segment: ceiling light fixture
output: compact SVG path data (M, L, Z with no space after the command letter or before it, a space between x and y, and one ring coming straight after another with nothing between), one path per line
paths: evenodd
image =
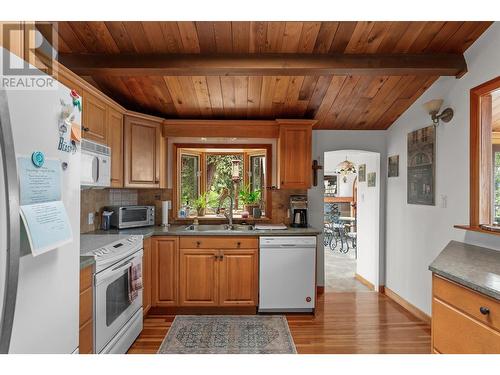
M343 161L337 165L336 173L342 175L343 177L343 182L346 183L347 181L347 175L352 173L356 173L356 168L354 164L351 161L347 160L347 156L346 155L346 160Z
M454 115L453 109L449 107L445 108L439 115L439 112L443 103L443 99L435 99L422 104L431 117L433 124L437 126L441 120L446 123L450 122Z

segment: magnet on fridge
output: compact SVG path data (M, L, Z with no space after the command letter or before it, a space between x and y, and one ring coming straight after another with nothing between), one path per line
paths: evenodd
M45 159L43 152L39 151L36 151L32 153L31 159L33 164L38 168L42 167L44 163Z
M62 170L66 170L68 166L68 163L66 162L62 162L61 164Z
M77 90L72 89L70 93L71 99L72 97L73 106L78 108L81 113L81 99L79 95L76 91Z

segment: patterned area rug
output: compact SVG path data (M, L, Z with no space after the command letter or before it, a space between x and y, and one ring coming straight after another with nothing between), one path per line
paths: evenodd
M295 346L289 330L286 318L282 316L271 315L259 316L241 316L215 315L211 316L203 315L201 316L176 316L167 334L158 351L161 354L296 354Z

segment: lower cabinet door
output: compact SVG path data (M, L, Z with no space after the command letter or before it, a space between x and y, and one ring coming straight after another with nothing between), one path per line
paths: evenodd
M224 306L256 306L258 303L258 249L248 249L246 250L222 250L219 265L219 305Z
M179 259L178 237L154 237L152 240L152 287L152 306L176 306L178 303L178 295L179 281L178 277Z
M180 249L180 306L216 306L218 303L218 267L219 251L207 249L196 250L192 249Z

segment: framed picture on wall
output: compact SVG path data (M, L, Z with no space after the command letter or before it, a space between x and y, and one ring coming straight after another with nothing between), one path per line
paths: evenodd
M398 177L399 175L399 155L393 155L388 158L388 177Z
M431 205L435 205L435 126L430 126L415 131L408 134L407 141L407 150L408 154L407 161L407 204Z
M361 182L366 182L366 164L360 164L358 168L358 181Z
M371 172L367 174L367 186L370 187L375 187L376 185L376 172Z

